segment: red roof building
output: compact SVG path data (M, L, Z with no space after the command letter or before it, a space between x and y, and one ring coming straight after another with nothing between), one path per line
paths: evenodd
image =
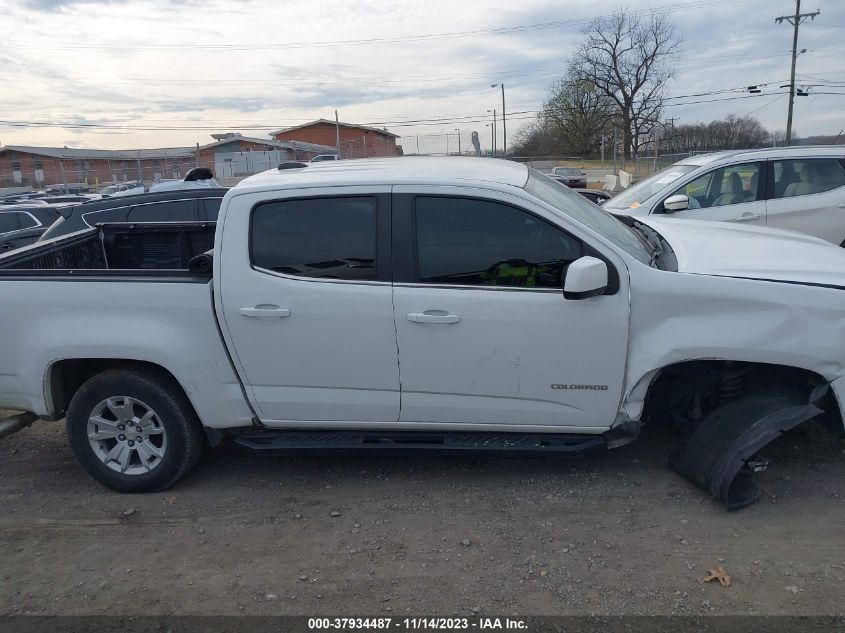
M402 155L401 147L397 146L396 141L399 136L385 129L332 121L327 119L319 119L308 123L275 131L269 135L277 141L284 142L293 140L326 146L336 147L337 135L339 129L341 158L363 158Z

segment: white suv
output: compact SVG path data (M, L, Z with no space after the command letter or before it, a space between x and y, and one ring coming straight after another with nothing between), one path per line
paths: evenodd
M634 185L607 202L603 207L612 212L638 217L656 214L670 214L676 218L737 222L794 230L812 235L845 247L845 149L841 146L813 146L776 148L724 152L694 156L679 162Z

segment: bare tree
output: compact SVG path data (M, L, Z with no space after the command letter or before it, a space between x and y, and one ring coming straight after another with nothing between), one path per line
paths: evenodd
M544 118L540 117L537 121L533 121L525 124L514 135L510 154L517 156L542 156L555 154L560 152L560 144L551 127Z
M593 83L581 80L569 74L553 83L549 90L549 97L543 105L540 116L546 121L563 151L581 156L592 154L600 144L601 135L608 129L614 112L614 103L604 92L599 90Z
M659 121L665 103L667 82L675 75L670 61L682 42L666 13L652 12L646 16L621 7L610 16L595 18L583 32L583 37L569 61L569 72L573 77L591 84L615 103L617 114L617 124L621 131L624 151L627 157L634 156L640 147L648 141L653 128Z
M676 126L671 139L672 147L684 152L697 151L705 151L762 147L771 144L772 134L764 128L758 119L747 115L742 117L731 114L724 119L712 121L708 123L697 123L680 125Z

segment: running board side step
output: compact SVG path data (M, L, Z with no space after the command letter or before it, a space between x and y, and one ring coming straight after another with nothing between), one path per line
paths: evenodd
M330 451L417 450L494 452L498 451L519 452L579 454L607 448L605 438L601 435L508 433L492 433L393 431L267 431L241 433L234 436L235 445L261 453L317 452Z

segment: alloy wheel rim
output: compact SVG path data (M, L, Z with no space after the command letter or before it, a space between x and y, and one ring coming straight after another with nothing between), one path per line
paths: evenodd
M96 455L105 466L119 473L130 475L148 474L161 464L167 449L167 433L156 412L147 404L135 398L124 396L113 396L102 401L96 405L89 416L87 426L87 434L90 445Z

